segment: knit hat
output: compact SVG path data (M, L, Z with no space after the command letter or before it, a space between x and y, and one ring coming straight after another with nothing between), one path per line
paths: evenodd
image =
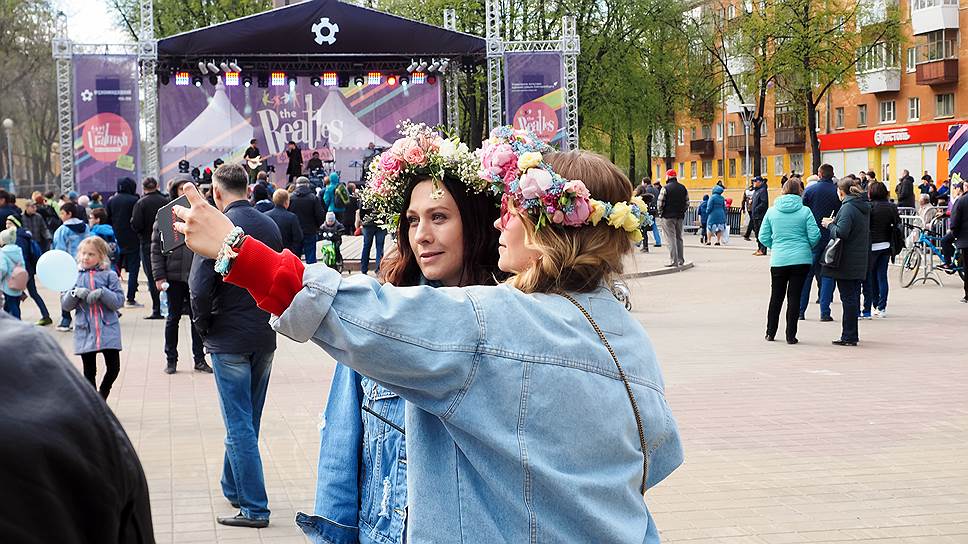
M326 222L334 222L336 219L335 213L331 211L326 213Z
M666 173L666 178L677 178L677 173L675 169L668 169Z
M0 246L5 246L9 244L15 243L17 231L15 227L12 227L7 229L0 232Z
M8 215L7 220L14 224L16 228L18 228L22 227L22 222L19 216L15 215Z

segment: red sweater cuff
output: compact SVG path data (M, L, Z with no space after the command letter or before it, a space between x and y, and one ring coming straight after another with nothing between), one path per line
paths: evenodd
M300 259L288 250L278 253L260 241L249 236L244 239L238 251L238 255L232 264L229 274L224 277L224 281L248 290L258 307L278 317L289 307L296 294L301 290L304 266Z

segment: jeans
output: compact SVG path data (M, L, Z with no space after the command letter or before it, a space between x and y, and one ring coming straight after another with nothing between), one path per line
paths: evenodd
M827 241L822 238L818 244L814 249L813 259L813 263L807 274L800 300L800 314L805 314L807 308L810 301L812 285L815 277L819 278L819 287L820 313L821 317L830 316L831 311L830 306L833 299L833 294L836 280L820 275L821 267L819 261L823 250L826 246Z
M169 308L165 326L165 345L164 349L168 363L175 364L178 359L178 333L180 318L186 313L189 317L189 324L191 332L193 359L196 363L204 361L204 352L203 341L192 320L192 312L189 300L189 286L187 282L177 281L169 281L169 286L166 292L168 299Z
M160 314L160 295L155 283L151 266L151 244L150 243L142 243L140 247L141 255L141 260L144 265L144 270L149 292L152 302L152 314Z
M97 388L96 381L96 357L97 353L102 353L106 364L106 372L98 390L103 399L107 399L114 382L119 375L120 367L120 361L119 350L111 349L106 349L98 352L90 352L81 354L84 375L91 385Z
M951 265L956 251L954 244L956 238L953 232L948 231L941 239L940 244L945 264Z
M127 252L123 252L120 257L121 265L128 273L127 293L126 300L134 303L138 285L138 278L141 258L140 257L140 250L136 249ZM150 268L150 264L149 266L145 268Z
M49 311L43 299L38 292L36 284L35 275L30 275L27 286L27 291L30 297L37 305L41 313L42 318L50 318Z
M303 251L306 264L313 264L317 262L316 251L317 235L315 232L310 234L304 234L303 241Z
M662 220L669 249L670 255L670 264L676 265L680 265L684 264L683 246L682 230L683 232L683 218L663 218Z
M840 292L840 297L843 309L842 322L842 331L841 340L852 342L859 341L858 322L860 310L860 280L842 280L838 279L836 282L837 288Z
M765 245L761 243L758 237L762 222L765 216L753 216L751 219L751 227L755 236L758 250L762 253L767 253L767 249Z
M655 218L653 224L651 228L653 235L655 243L657 247L662 245L662 239L660 234L659 219L654 213Z
M363 226L363 245L361 259L360 270L362 274L367 274L369 267L369 258L372 245L375 239L376 245L376 273L379 273L381 263L383 255L386 231L378 226Z
M787 302L785 336L787 341L797 339L799 302L805 281L811 265L807 264L775 267L771 267L771 296L769 305L766 334L772 338L776 335L778 329L780 312L785 298Z
M4 298L3 306L3 310L18 320L21 319L21 311L20 307L21 303L20 296L15 296L3 294Z
M889 289L888 278L888 268L891 256L891 249L886 249L872 252L869 259L869 266L868 275L863 287L864 302L863 309L865 315L870 314L872 307L882 311L886 309Z
M268 385L274 351L244 353L211 353L212 364L226 431L225 452L221 485L223 494L230 502L239 504L243 516L250 519L268 519L270 514L258 441L260 423Z

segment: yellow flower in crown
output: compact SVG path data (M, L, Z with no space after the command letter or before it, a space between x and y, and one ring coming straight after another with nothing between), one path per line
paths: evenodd
M635 204L639 209L640 212L645 213L647 210L647 206L640 196L633 196L630 201L631 204Z
M608 224L616 228L624 228L628 217L631 217L632 211L626 202L620 202L613 205L611 212L607 218Z
M590 204L591 211L588 219L591 224L595 226L600 222L603 217L605 213L606 209L605 205L600 201L592 199L589 204Z
M517 163L518 168L522 173L531 168L537 167L542 162L542 154L538 152L526 152L519 156Z
M643 239L642 233L640 229L636 229L632 231L627 231L627 234L631 242L636 243Z

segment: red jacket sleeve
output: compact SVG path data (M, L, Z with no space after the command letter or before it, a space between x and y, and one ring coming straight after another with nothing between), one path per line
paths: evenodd
M260 241L249 236L245 238L238 251L238 255L224 281L248 290L258 307L276 316L280 315L288 308L295 296L302 289L302 279L305 266L300 259L289 250L277 253Z

